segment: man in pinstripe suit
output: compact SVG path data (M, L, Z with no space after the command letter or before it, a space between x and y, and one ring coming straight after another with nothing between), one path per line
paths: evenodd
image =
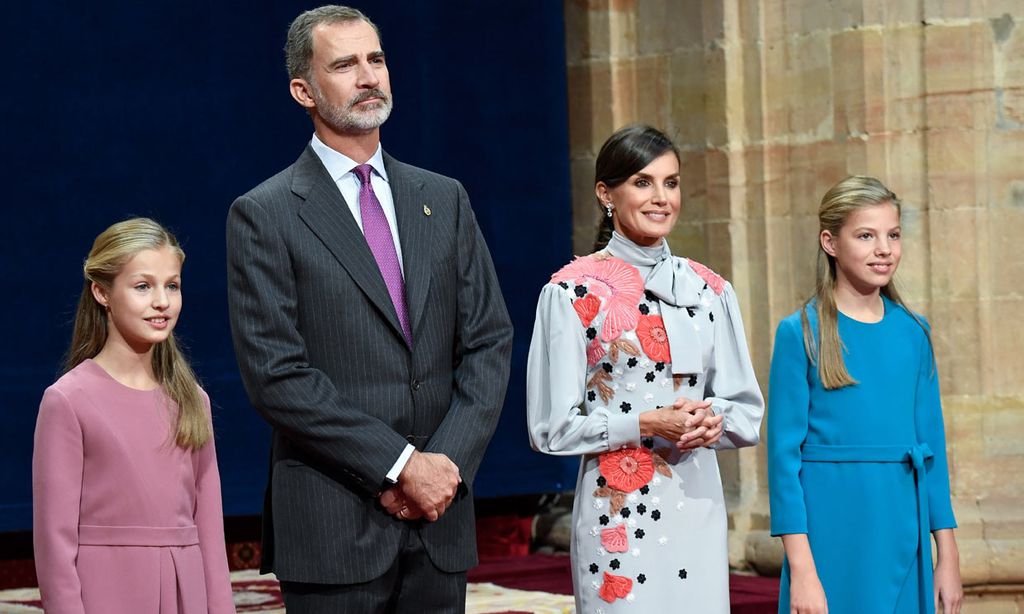
M507 383L512 331L489 254L461 183L397 161L381 150L379 128L392 109L388 72L376 27L362 13L346 7L326 6L301 14L290 27L286 49L292 96L312 117L315 136L294 164L234 201L227 220L229 301L233 336L242 377L253 405L273 427L272 456L264 516L263 570L277 573L289 612L456 612L464 610L466 570L476 562L471 482L497 421Z

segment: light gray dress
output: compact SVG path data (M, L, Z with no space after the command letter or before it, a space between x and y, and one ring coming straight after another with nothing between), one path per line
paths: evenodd
M701 264L672 256L666 242L652 248L640 247L616 233L605 250L576 260L554 275L540 295L528 366L528 424L533 448L552 455L582 455L573 514L572 566L577 609L580 614L657 611L671 605L677 612L728 613L727 519L715 450L702 448L681 454L667 439L640 437L638 413L671 404L679 397L711 400L714 412L724 416L724 433L716 450L756 445L764 404L749 357L738 304L731 285Z

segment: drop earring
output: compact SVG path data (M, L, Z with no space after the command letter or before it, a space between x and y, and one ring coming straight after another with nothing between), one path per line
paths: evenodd
M606 211L606 215L609 219L613 217L613 210L614 208L610 201L609 202L605 204Z

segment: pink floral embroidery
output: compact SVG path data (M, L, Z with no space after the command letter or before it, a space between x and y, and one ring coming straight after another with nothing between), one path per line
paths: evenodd
M589 293L584 297L575 301L573 305L584 327L589 327L594 318L598 313L600 306L600 299L595 293Z
M632 492L647 484L653 477L655 469L651 451L645 447L625 448L617 451L601 454L599 462L600 471L609 486L626 493Z
M605 355L606 351L597 338L594 338L587 348L587 358L588 366L594 367Z
M725 287L726 281L721 276L702 264L693 260L689 260L689 265L708 285L714 291L716 295L721 295Z
M609 552L624 552L628 551L628 538L626 532L626 524L621 524L616 527L601 530L601 542L603 547Z
M614 575L604 572L604 582L599 591L599 596L609 604L620 598L624 598L630 593L633 584L632 579L627 577Z
M638 323L636 333L644 352L653 360L657 362L671 362L670 349L662 317L650 315L640 315Z
M588 293L603 299L606 313L601 333L601 339L607 343L618 338L622 332L635 327L639 316L638 302L643 293L643 281L636 268L617 258L611 257L599 258L592 255L578 258L554 274L550 280L554 283L571 281L577 285L586 285Z

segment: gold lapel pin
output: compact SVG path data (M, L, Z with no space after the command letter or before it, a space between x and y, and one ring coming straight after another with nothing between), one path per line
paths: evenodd
M423 211L424 215L429 216L431 215L431 210L428 206L424 204L423 207Z

